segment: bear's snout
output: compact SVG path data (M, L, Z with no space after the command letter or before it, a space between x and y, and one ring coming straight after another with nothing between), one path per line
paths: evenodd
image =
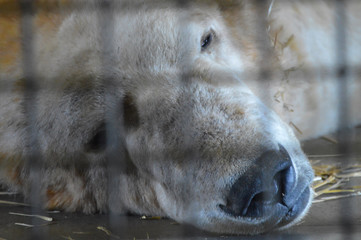
M247 217L260 217L269 216L274 211L274 207L278 204L281 204L289 209L293 208L291 207L286 196L294 189L296 181L295 172L291 159L285 148L280 144L278 150L266 150L255 162L255 164L239 177L232 186L226 200L226 205L220 205L220 208L224 211L234 216Z

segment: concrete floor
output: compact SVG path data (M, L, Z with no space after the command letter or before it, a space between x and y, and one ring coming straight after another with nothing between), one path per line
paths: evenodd
M318 239L361 239L361 196L349 198L318 203L313 204L309 214L299 225L295 226L288 230L280 232L276 232L254 237L240 236L229 236L210 233L198 230L192 227L178 224L173 221L168 219L148 220L143 220L138 216L114 216L112 220L110 215L85 215L77 213L44 213L54 219L49 225L32 228L17 225L14 223L22 223L33 224L33 218L8 214L11 212L22 213L31 213L30 207L12 206L5 204L0 204L0 240L5 239L26 239L32 236L31 239ZM303 143L304 151L310 155L315 155L334 154L338 153L338 145L324 139L317 139ZM323 160L328 163L339 163L344 162L361 164L361 127L355 130L355 139L353 140L352 154L347 159L343 156L328 157ZM0 195L0 200L16 201L21 202L21 196L17 195L5 196L7 195ZM361 178L356 178L354 184L361 185ZM110 222L118 222L117 226L112 226ZM318 159L318 157L311 157L311 159Z

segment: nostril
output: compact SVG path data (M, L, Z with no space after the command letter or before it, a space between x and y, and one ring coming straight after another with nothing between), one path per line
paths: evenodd
M284 180L286 174L291 167L287 168L287 169L277 172L273 179L269 185L264 187L264 190L256 194L251 198L247 207L243 209L242 214L243 216L254 217L266 214L266 212L271 210L272 206L278 203L285 205L283 199L285 195L285 191L287 183Z
M261 192L255 195L251 201L252 202L257 202L261 203L266 204L272 203L274 200L274 196L276 196L272 193L274 192L268 191L265 191Z
M279 171L274 177L273 182L274 180L275 195L275 199L277 199L277 202L284 204L282 205L286 205L286 204L284 200L285 196L291 192L295 182L295 173L294 169L292 165L288 166L286 166L284 170Z
M287 205L284 200L287 194L291 192L295 183L295 171L288 153L283 146L279 145L279 151L273 150L265 152L261 157L256 160L253 168L251 168L238 179L232 187L228 196L226 206L220 205L221 208L232 215L250 217L257 217L265 215L270 211L272 211L274 205L279 203L285 205Z
M296 173L289 155L285 148L281 145L279 145L280 152L283 157L284 157L285 161L281 165L280 169L278 173L276 173L276 176L279 177L279 181L281 182L282 192L285 195L289 194L292 190L295 184L296 180Z
M295 180L296 182L295 175L295 170L293 166L289 166L289 167L279 172L279 173L277 176L279 183L280 197L281 201L280 202L284 205L288 206L289 207L286 200L284 199L291 193L293 188L295 185Z

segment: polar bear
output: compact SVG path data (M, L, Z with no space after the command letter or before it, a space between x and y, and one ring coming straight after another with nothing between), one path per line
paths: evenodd
M78 1L70 2L60 18L61 23L43 30L41 24L35 25L37 32L30 43L23 40L23 59L31 59L2 69L0 103L0 184L22 193L31 203L50 209L61 209L66 211L130 213L170 217L181 223L187 223L208 231L224 233L257 234L294 225L307 213L312 201L313 170L301 148L299 140L315 137L345 126L351 126L361 123L361 80L356 74L361 54L361 32L359 31L361 4L356 1L347 4L347 28L342 28L347 41L344 45L336 45L337 30L334 19L339 18L336 6L328 1L252 1L248 0L210 1ZM349 91L341 103L347 103L347 121L341 121L340 86ZM339 75L348 84L338 85L336 73L345 58L348 68L342 68ZM346 47L335 54L337 46Z

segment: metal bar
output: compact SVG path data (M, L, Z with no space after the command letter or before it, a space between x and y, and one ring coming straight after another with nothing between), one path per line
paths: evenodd
M316 69L323 74L324 79L330 79L335 78L335 71L329 71L330 67L325 65L317 68L318 69L312 68L302 67L302 75L294 75L292 76L294 80L299 80L314 77L314 73ZM11 79L2 78L0 82L0 93L2 92L6 92L10 91L10 90L13 85L13 83ZM352 71L355 75L360 76L361 74L361 65L355 65L353 66L352 67ZM246 69L243 72L244 76L255 76L255 74L262 75L258 72L254 72ZM55 89L52 89L50 84L49 86L41 86L42 89L48 91L52 91Z
M184 16L182 12L179 16L179 19L177 19L178 31L186 36L187 36L189 29L187 23L184 19L188 13L187 9L191 8L191 1L187 0L177 0L176 3L178 8L184 11ZM192 94L189 90L191 86L190 76L188 72L192 67L191 65L191 59L184 59L183 65L179 67L183 70L180 77L181 84L185 85L184 86L184 93L187 99L192 99ZM186 146L194 146L194 140L189 129L191 128L190 122L182 122L183 128L183 133L185 138L185 142L189 145ZM184 185L183 189L192 189L193 187L194 176L192 175L192 171L184 171L184 175L182 181ZM187 212L196 212L194 208L197 207L192 204L193 203L192 199L186 198L187 194L179 193L179 196L183 198L182 201L185 203L185 207L192 209ZM179 232L180 237L189 236L193 230L186 225L181 225ZM192 151L192 149L188 149L185 151L190 150L185 158L197 158L198 152ZM184 114L188 116L183 119L192 119L191 115L193 111L193 106L190 106ZM188 216L191 218L196 219L196 216ZM188 54L184 56L190 57Z
M343 0L335 0L335 42L336 72L337 84L339 99L338 111L339 115L338 124L338 130L337 136L339 144L339 152L345 156L341 165L346 166L350 163L351 153L351 149L353 130L349 127L350 119L349 99L350 89L350 67L348 66L347 45L347 21L346 8L347 1ZM347 198L347 204L342 204L340 215L340 223L342 227L344 236L347 236L353 233L355 229L352 223L354 209L356 209L354 198Z
M267 81L271 80L272 76L272 69L270 64L272 61L272 57L273 55L272 50L270 47L270 43L268 35L268 25L269 25L267 17L269 16L271 10L270 10L273 5L273 0L271 3L267 0L256 0L255 3L258 14L258 19L256 23L257 24L256 28L257 32L256 41L259 52L259 75L258 79L263 83L263 81Z
M272 52L270 46L270 42L268 38L268 17L270 13L270 6L268 0L256 0L254 4L256 8L258 18L255 22L256 34L255 38L256 45L258 52L258 72L254 74L255 81L257 81L258 89L268 89L264 87L269 84L268 82L272 81L273 74L273 70L271 65L272 61ZM271 93L268 91L261 91L263 92L256 93L263 103L270 102L271 98ZM260 118L260 126L267 126L267 122ZM273 129L269 130L276 135L278 133ZM262 184L266 184L263 181Z
M122 230L126 230L127 222L126 218L120 216L118 212L112 210L112 206L117 206L117 192L119 192L123 183L120 175L125 173L127 168L126 163L125 144L123 124L123 117L124 115L121 100L113 91L114 82L120 79L114 79L112 73L114 69L114 52L115 47L114 43L115 11L121 10L117 8L114 11L114 6L116 3L112 0L103 0L100 4L96 6L99 10L98 20L101 49L102 78L104 89L104 98L106 107L105 112L106 144L107 142L107 163L108 195L109 223L111 231L120 234L128 235L126 232L120 233L119 230L120 225Z
M28 171L28 178L30 190L30 201L32 208L32 213L45 216L45 215L41 209L42 205L41 190L41 178L42 180L41 169L43 164L40 147L37 123L37 96L39 89L36 77L36 68L34 54L34 30L33 26L35 10L33 1L29 0L19 0L20 11L21 15L20 20L21 44L22 58L22 65L24 81L25 85L23 105L24 113L25 117L27 134L26 139L27 143L26 152L27 156L25 165ZM31 238L35 238L42 239L46 230L44 227L41 231L37 228L33 228L32 234ZM38 219L33 217L32 221L35 226L43 223Z

